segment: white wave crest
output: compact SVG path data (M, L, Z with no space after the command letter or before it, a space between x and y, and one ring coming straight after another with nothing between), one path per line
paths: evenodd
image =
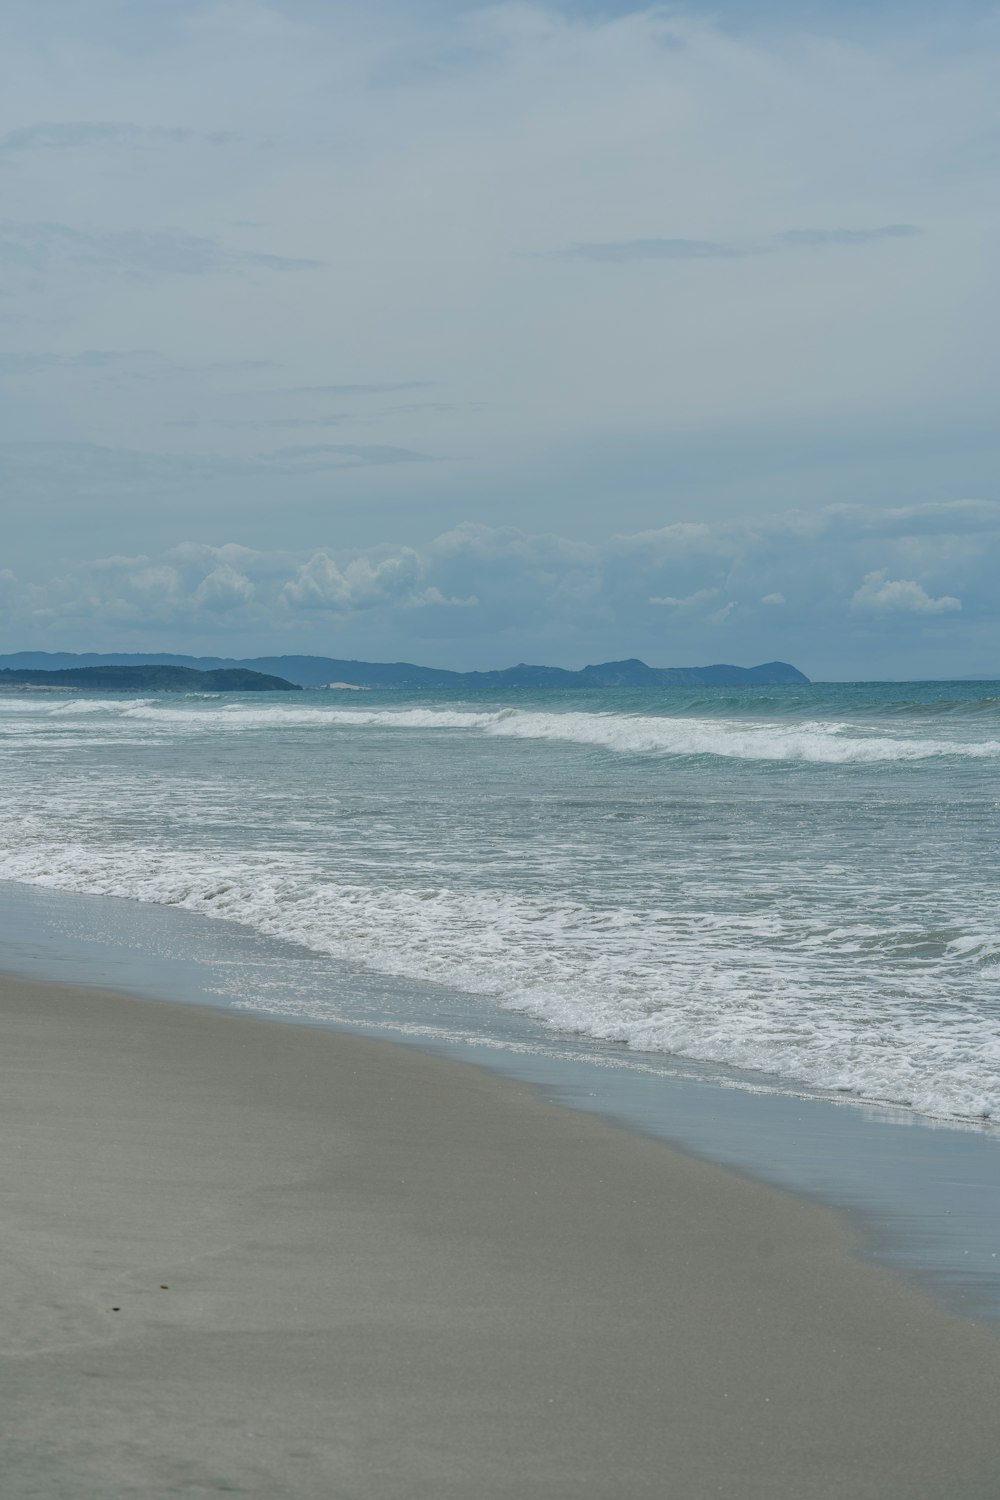
M979 760L1000 759L1000 741L992 739L894 735L847 722L808 720L793 723L576 711L544 712L513 708L483 710L427 708L348 709L319 706L252 705L208 699L194 707L189 699L176 703L167 700L65 704L47 710L50 718L71 719L75 711L92 713L100 709L137 724L154 726L162 733L227 733L292 730L463 732L499 738L573 744L624 754L658 757L718 757L732 760L839 765L926 761L952 757Z
M650 755L707 756L766 761L801 761L837 764L913 760L954 756L989 758L1000 756L1000 741L974 743L952 740L912 739L860 734L850 723L806 722L795 725L640 716L618 716L580 713L542 714L524 713L486 727L489 733L520 738L564 740L620 751Z

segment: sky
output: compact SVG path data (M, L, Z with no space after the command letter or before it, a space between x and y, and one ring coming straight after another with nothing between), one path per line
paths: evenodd
M570 666L634 655L660 666L787 659L815 678L1000 676L1000 297L1000 6L746 0L636 7L625 0L482 4L459 0L171 0L7 0L0 36L0 649L186 651L239 656L290 651L481 669L527 660Z

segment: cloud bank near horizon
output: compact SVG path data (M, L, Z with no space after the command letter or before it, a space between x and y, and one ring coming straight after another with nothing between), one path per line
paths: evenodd
M508 664L528 652L573 666L599 655L641 655L665 665L702 660L784 656L814 676L831 672L838 651L858 676L887 671L919 640L926 658L969 653L969 631L979 630L1000 647L1000 605L994 583L1000 563L1000 503L955 503L874 509L852 506L773 514L749 521L677 522L656 530L584 543L562 536L464 523L421 546L384 545L364 550L325 547L306 553L263 551L236 544L185 543L155 555L119 555L84 561L32 580L8 574L0 583L0 619L17 620L20 649L63 649L80 640L89 649L197 649L234 655L298 650L335 655L416 654L420 659L467 668ZM969 658L970 675L986 665Z

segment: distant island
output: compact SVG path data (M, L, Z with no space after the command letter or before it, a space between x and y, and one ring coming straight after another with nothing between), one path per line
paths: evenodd
M809 679L791 664L777 661L746 668L727 664L694 667L657 668L634 658L586 666L579 670L523 664L500 670L465 673L404 663L372 663L313 656L286 656L233 659L158 654L21 652L0 657L0 686L18 679L26 684L134 691L285 691L300 688L483 688L693 686L765 686L808 685Z
M279 677L242 668L203 670L173 665L128 665L109 663L104 665L58 669L23 668L19 669L0 669L0 689L24 687L54 690L147 692L229 692L302 691L301 686Z

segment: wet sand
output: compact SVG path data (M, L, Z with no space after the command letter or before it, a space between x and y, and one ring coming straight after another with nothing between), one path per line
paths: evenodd
M856 1235L844 1216L539 1099L529 1088L484 1071L378 1041L99 992L0 978L1 1051L0 1471L9 1500L155 1500L229 1493L278 1500L415 1500L419 1497L668 1497L749 1500L994 1498L1000 1488L1000 1336L946 1313L897 1276L855 1259Z

